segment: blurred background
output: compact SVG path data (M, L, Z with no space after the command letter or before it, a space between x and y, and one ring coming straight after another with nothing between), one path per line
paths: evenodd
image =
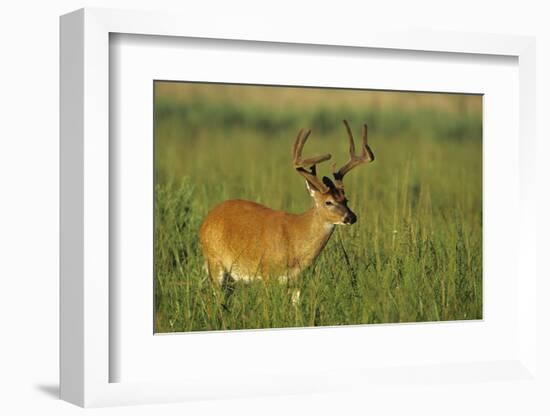
M294 88L170 82L155 82L155 118L156 182L161 184L189 177L203 189L199 197L211 205L227 197L244 197L266 203L276 202L280 209L303 208L307 199L291 192L282 192L282 188L295 187L302 189L302 182L292 169L290 150L299 128L311 128L313 132L304 151L304 155L329 152L334 156L331 162L318 167L322 173L329 174L332 161L343 164L347 156L346 134L342 122L345 118L351 123L356 139L360 139L361 123L368 123L370 143L377 157L377 163L355 172L345 179L352 182L359 177L364 181L374 176L379 184L387 184L391 177L402 177L402 172L406 167L413 183L431 187L436 197L452 196L453 189L445 188L446 180L469 177L463 184L474 187L473 191L479 193L481 184L481 141L482 97L477 95L420 93L306 88Z

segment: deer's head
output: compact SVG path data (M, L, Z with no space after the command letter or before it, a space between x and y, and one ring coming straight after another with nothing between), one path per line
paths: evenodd
M363 125L361 153L358 157L355 152L355 145L352 133L348 123L344 120L349 142L349 150L350 160L343 166L338 171L333 163L333 171L334 181L325 176L321 179L316 176L316 165L330 159L331 155L327 154L304 159L302 155L303 148L312 130L300 130L293 146L293 160L296 171L305 178L308 191L314 200L317 211L325 221L331 224L343 224L350 225L356 222L357 216L347 205L348 201L344 189L343 178L352 168L364 163L371 163L374 159L374 155L367 143L367 125Z

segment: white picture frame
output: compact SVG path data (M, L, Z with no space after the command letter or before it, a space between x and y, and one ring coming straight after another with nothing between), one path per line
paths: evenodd
M518 268L521 272L517 295L518 348L506 359L458 364L450 362L415 367L415 376L422 380L444 379L450 383L457 380L480 384L486 374L500 374L509 382L537 382L536 341L536 323L535 216L534 184L535 100L535 43L533 38L512 36L456 33L386 32L351 29L329 37L321 27L302 32L299 28L284 28L251 22L249 27L240 26L238 33L230 23L222 19L208 26L190 16L159 13L120 11L101 9L83 9L61 17L61 336L60 343L61 381L60 398L82 406L98 406L192 400L197 398L242 397L273 394L320 392L354 388L360 393L362 386L397 385L410 381L410 369L372 368L367 372L344 367L318 373L285 370L264 379L238 380L228 387L226 378L212 379L185 378L175 381L111 382L110 367L117 357L110 348L110 313L109 278L112 261L109 250L110 206L110 172L113 168L109 153L109 116L110 79L109 70L110 34L120 33L153 36L197 38L257 42L276 42L282 44L329 45L334 48L369 48L391 50L426 51L443 54L495 55L517 57L519 72L519 164L518 223L519 237L517 245Z

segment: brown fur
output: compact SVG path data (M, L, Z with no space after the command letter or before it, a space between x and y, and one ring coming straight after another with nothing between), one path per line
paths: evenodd
M230 200L222 203L211 210L200 227L200 242L210 276L215 280L221 281L225 273L237 280L247 280L257 278L290 278L295 276L302 270L312 264L324 247L331 236L336 223L342 223L344 216L351 211L347 208L343 190L335 190L327 194L322 194L310 188L310 192L315 201L315 206L302 214L293 214L271 209L251 201L239 200ZM328 199L334 204L329 207L324 204Z

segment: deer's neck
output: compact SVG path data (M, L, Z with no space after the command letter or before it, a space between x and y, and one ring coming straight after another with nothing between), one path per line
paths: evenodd
M302 223L302 232L300 249L298 251L301 260L300 261L301 269L307 267L316 259L327 243L333 232L335 226L322 218L317 209L314 207L299 216Z

